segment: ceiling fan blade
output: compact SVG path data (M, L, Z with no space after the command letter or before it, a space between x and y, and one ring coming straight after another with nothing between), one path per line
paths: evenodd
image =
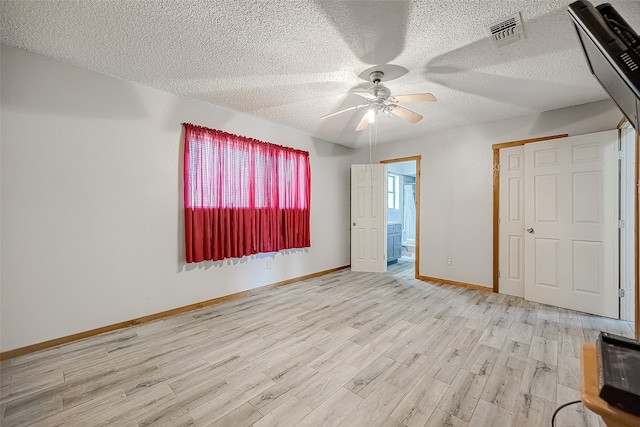
M361 120L356 128L356 131L361 131L367 128L369 124L368 113L367 115L366 111Z
M391 96L389 99L390 102L436 102L437 100L435 96L429 93L424 93L420 94L413 94L403 95Z
M348 111L357 109L368 106L366 104L362 104L360 105L354 106L340 110L333 112L321 117L321 119L323 119L331 117Z
M414 124L420 121L423 117L423 116L405 108L398 105L389 105L388 110L391 114L395 115Z
M376 97L367 91L362 90L359 90L355 91L351 91L350 93L360 96L368 100L372 100L377 98Z

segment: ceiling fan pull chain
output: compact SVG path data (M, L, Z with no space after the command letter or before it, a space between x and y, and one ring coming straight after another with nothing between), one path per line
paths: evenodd
M370 126L369 128L369 137L370 155L370 164L373 164L372 159L372 130Z

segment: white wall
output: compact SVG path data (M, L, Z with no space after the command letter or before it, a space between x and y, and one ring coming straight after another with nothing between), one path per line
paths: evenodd
M280 126L201 102L175 96L3 45L1 51L1 215L0 351L9 350L344 265L349 264L349 169L353 151ZM239 260L185 266L184 255L181 176L182 122L193 123L309 151L312 171L311 216L311 249L286 253L253 256ZM267 260L273 260L272 269L267 269Z
M474 284L488 287L492 287L492 243L493 163L492 144L559 134L579 135L615 128L622 116L613 103L607 100L599 102L501 121L470 126L429 134L417 139L377 145L375 161L410 156L421 155L420 246L420 275ZM368 162L368 148L359 150L356 156L360 162ZM447 266L447 258L453 259L453 266Z

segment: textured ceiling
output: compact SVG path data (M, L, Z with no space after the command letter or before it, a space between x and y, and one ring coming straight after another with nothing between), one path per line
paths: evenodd
M360 103L362 99L348 92L354 88L368 86L368 82L358 77L364 70L387 64L406 68L407 73L385 83L394 95L427 92L435 94L437 103L402 104L424 116L423 121L412 125L396 117L383 117L377 123L378 144L424 135L435 130L535 113L605 99L606 95L589 73L566 9L570 1L542 0L315 1L185 0L149 1L59 1L1 0L1 42L100 72L185 97L195 98L272 121L342 145L357 147L369 145L370 131L355 132L363 110L319 120L325 114ZM516 12L522 12L526 40L498 49L493 48L483 28ZM640 0L609 0L633 28L640 29Z

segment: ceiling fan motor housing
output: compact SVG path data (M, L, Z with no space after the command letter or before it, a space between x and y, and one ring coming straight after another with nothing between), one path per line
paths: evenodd
M391 94L390 90L386 87L381 85L376 85L372 90L374 96L380 100L386 100Z
M386 100L391 94L390 90L386 87L381 84L381 81L384 74L382 71L372 71L369 76L370 80L374 86L370 88L372 95L376 97L378 102L382 100Z

